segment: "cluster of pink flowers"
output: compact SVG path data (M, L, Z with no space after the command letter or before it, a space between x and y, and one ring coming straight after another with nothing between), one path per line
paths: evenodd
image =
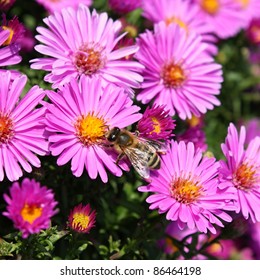
M44 56L31 60L31 69L47 71L43 81L51 84L52 90L44 90L35 85L20 99L27 80L26 76L1 69L0 78L0 182L6 177L12 182L22 177L24 172L31 172L33 167L41 167L40 157L50 154L57 157L58 167L71 161L71 172L78 178L86 171L92 180L99 176L104 183L108 182L108 171L116 176L122 176L122 170L129 170L129 163L124 160L117 162L118 154L106 142L106 134L112 127L125 128L135 124L141 137L156 141L164 141L167 145L167 152L161 156L161 168L151 172L149 184L139 187L139 192L153 192L147 199L151 210L157 209L160 214L166 213L166 220L175 221L179 228L216 233L215 226L222 227L233 219L226 211L234 211L255 222L260 221L260 138L254 135L245 146L246 132L244 127L238 132L234 125L230 124L225 142L221 146L225 160L220 161L206 153L207 147L202 121L192 126L192 119L201 120L208 111L221 104L218 98L223 80L222 66L214 58L218 51L216 42L236 35L240 30L248 28L249 36L254 41L259 41L251 27L260 20L256 19L260 6L259 1L219 0L163 0L133 1L109 1L110 7L120 13L125 13L141 7L143 17L150 21L152 28L139 35L133 44L122 44L126 34L122 32L122 22L109 17L107 13L88 9L93 1L50 1L36 0L51 14L43 20L45 26L38 27L36 51ZM9 208L3 214L13 220L17 229L22 231L24 237L48 227L52 216L57 212L53 193L33 180L24 179L20 187L17 181L10 189L11 197L4 195ZM4 16L0 33L0 67L20 63L21 37L25 30L15 17L9 22ZM96 213L88 206L79 205L70 213L69 226L77 231L87 233L94 226ZM173 117L190 122L188 130L176 136L178 141L173 140L176 123ZM140 107L134 104L134 97L143 104L149 104L144 113L140 113Z

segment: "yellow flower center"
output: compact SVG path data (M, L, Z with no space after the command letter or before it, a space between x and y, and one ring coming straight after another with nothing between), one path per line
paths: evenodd
M104 67L106 59L102 52L104 48L100 46L91 44L91 45L87 44L83 44L75 54L74 58L74 62L77 69L80 73L83 73L87 75L91 75L95 73L100 69Z
M255 184L257 181L256 169L252 164L251 166L245 163L242 163L237 169L234 175L233 176L233 180L235 184L235 187L242 190L248 190L252 188Z
M161 132L160 122L156 119L158 118L152 117L151 118L153 125L153 129L154 127L153 131L150 132L153 133L153 132L158 134L159 133Z
M174 16L169 18L168 19L167 17L165 21L167 25L172 24L170 23L175 23L179 25L182 28L188 33L188 27L186 23L182 21L179 17Z
M31 224L38 218L42 215L42 208L37 206L38 205L29 205L26 203L22 209L21 211L21 215L24 221L26 221L30 223Z
M195 182L188 179L177 178L177 179L172 182L170 187L172 196L179 202L182 203L189 204L197 200L202 194L202 186L200 186L198 182Z
M79 117L75 124L76 132L76 134L80 140L84 145L92 145L100 143L104 138L106 131L106 126L104 121L103 118L98 118L100 117L93 116L93 114L88 114L87 116L83 116Z
M3 44L3 46L11 45L9 44L11 43L14 33L14 32L11 28L6 26L3 26L1 27L5 30L9 30L10 32L9 37L7 39Z
M8 116L0 114L0 143L7 143L11 136L12 137L13 135L13 125L12 121Z
M201 2L201 6L203 10L212 15L216 14L219 10L220 9L220 5L219 0L202 0Z
M164 65L162 69L161 76L163 80L165 86L170 88L173 87L179 87L182 85L186 78L183 70L179 65L173 63L169 63L169 64Z
M89 216L86 215L82 213L75 213L73 216L72 227L74 228L78 228L82 230L84 230L88 227L89 223Z
M190 127L195 127L200 124L200 118L193 115L192 114L192 118L187 120L188 123Z
M128 32L127 36L134 38L138 35L138 31L137 28L131 25L127 25L124 29L127 33Z

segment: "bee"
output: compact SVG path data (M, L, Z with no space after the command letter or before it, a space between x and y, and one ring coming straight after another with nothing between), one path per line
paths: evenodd
M134 134L129 131L125 129L121 129L117 127L115 127L108 131L106 135L106 139L111 143L114 148L119 154L117 159L116 164L126 155L132 165L141 177L148 179L150 175L150 169L159 169L161 161L158 153L164 153L163 144L159 142L152 140L139 137L139 133L137 132Z

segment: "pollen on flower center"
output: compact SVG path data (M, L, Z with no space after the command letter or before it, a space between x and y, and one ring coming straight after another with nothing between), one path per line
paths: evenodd
M76 132L77 135L81 142L85 145L91 145L100 143L103 139L106 132L106 127L105 123L103 119L95 116L92 115L94 114L88 114L87 116L83 116L79 117L75 124Z
M201 196L202 192L202 186L198 185L198 183L188 179L178 178L177 179L172 181L170 188L171 188L171 193L172 195L178 202L187 204L191 203L195 201Z
M3 31L4 30L8 30L10 32L9 36L5 42L4 41L3 46L11 45L9 44L11 43L14 33L13 29L7 26L2 26Z
M7 143L13 135L13 123L11 119L8 116L0 114L0 144L3 143Z
M91 75L95 73L100 69L103 68L106 62L106 58L103 51L104 48L96 44L83 44L75 54L74 57L74 63L78 71L87 75Z
M162 69L161 76L163 80L165 86L170 88L173 87L180 87L183 83L184 82L186 77L185 77L183 69L179 65L172 63L168 64L166 64Z
M22 209L21 211L21 215L24 221L26 221L30 223L31 224L39 217L42 215L42 208L37 205L29 205L26 203Z
M172 24L170 23L175 23L177 24L187 32L188 32L188 27L186 23L184 22L179 18L175 16L169 18L168 19L167 17L165 21L167 25Z
M217 13L220 7L220 5L219 0L202 0L201 3L201 5L202 9L208 13L213 15Z
M156 132L154 133L158 133L157 134L161 132L161 128L160 123L157 118L153 117L151 117L152 122L153 124L153 128L154 128L152 132L151 130L151 133Z
M256 174L256 170L254 166L251 166L245 163L242 163L237 169L234 175L233 176L233 180L236 188L244 190L248 190L252 188L255 184L257 180Z
M78 228L82 230L84 230L88 227L90 219L88 218L90 217L82 213L76 213L73 215L72 226L74 228Z

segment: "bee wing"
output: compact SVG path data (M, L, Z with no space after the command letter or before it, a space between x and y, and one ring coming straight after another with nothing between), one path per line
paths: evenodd
M151 139L141 138L139 136L139 140L143 142L144 142L151 147L153 147L154 148L156 152L163 153L165 153L167 150L166 144L162 142L156 141Z
M149 162L148 155L148 154L140 150L133 147L129 147L129 148L124 149L124 152L130 161L132 165L141 177L148 179L150 176L150 171L148 165L148 160Z

